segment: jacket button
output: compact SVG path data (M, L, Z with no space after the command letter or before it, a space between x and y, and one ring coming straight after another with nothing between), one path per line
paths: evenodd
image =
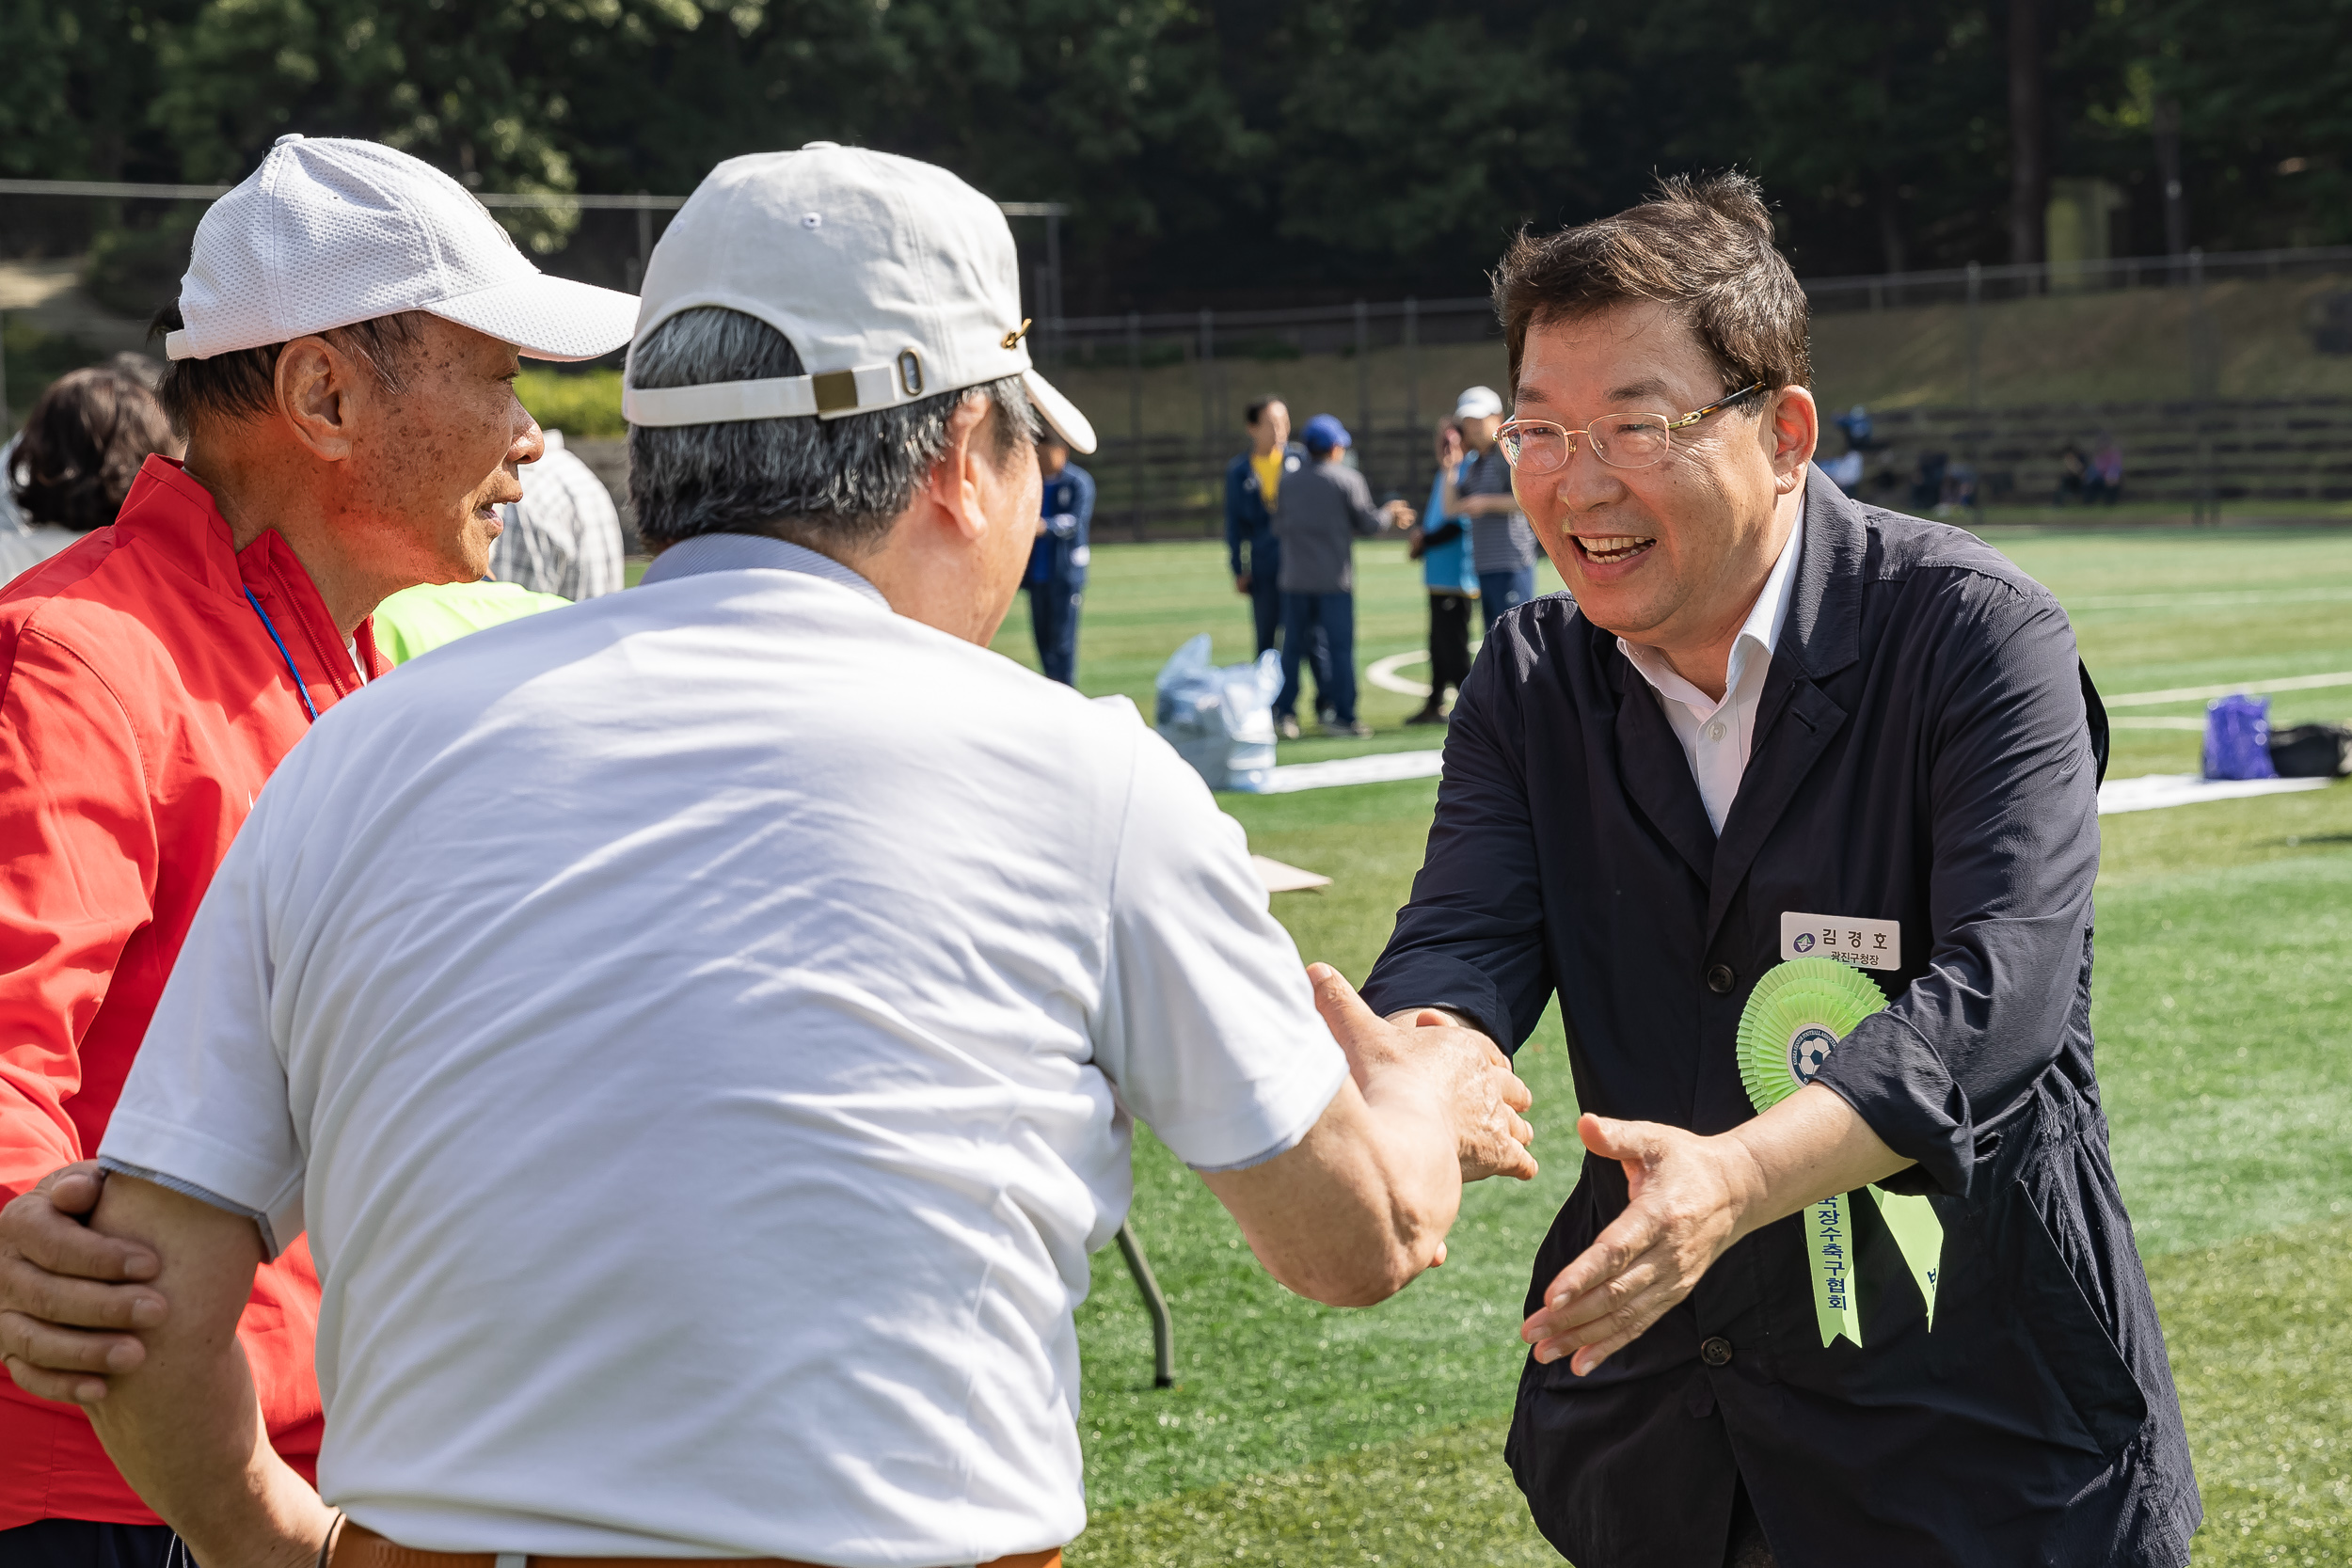
M1720 1337L1709 1337L1702 1341L1700 1348L1701 1360L1708 1367L1720 1368L1729 1363L1733 1358L1733 1347L1726 1338Z
M1710 968L1706 974L1706 982L1711 992L1720 995L1725 995L1731 992L1737 982L1737 975L1729 966L1719 964Z

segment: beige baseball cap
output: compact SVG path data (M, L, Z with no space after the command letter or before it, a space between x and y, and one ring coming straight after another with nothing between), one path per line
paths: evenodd
M644 280L635 341L683 310L715 305L743 312L771 325L790 341L809 373L794 377L645 389L624 381L623 414L633 425L677 426L795 417L841 418L1018 375L1041 416L1077 452L1095 451L1095 434L1084 415L1033 368L1020 309L1017 253L1008 224L995 203L944 168L896 155L815 141L797 151L746 155L721 163L698 186L655 246Z
M456 181L408 154L373 141L280 136L255 172L212 204L199 221L179 298L183 327L167 334L166 352L172 359L202 358L274 343L407 310L424 310L512 344L526 357L583 361L628 342L637 301L627 293L544 275L521 254L502 226Z

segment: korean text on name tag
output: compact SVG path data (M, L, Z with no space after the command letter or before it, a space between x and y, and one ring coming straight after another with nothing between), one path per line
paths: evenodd
M1901 968L1899 922L1790 911L1781 915L1781 957L1786 959L1813 956L1832 957L1860 968L1876 971L1894 971Z

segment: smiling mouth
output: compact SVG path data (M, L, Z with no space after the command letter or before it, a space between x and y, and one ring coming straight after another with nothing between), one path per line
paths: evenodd
M1588 560L1599 564L1614 564L1631 560L1655 545L1655 538L1646 536L1620 536L1592 537L1577 536L1575 542L1580 552Z

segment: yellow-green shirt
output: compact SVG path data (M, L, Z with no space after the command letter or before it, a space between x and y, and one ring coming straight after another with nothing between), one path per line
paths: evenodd
M474 631L572 602L560 596L530 591L516 584L485 579L475 582L412 587L390 595L376 610L373 619L377 648L395 665Z
M1282 448L1279 447L1264 454L1250 454L1250 465L1259 481L1265 507L1270 515L1277 505L1286 454Z

